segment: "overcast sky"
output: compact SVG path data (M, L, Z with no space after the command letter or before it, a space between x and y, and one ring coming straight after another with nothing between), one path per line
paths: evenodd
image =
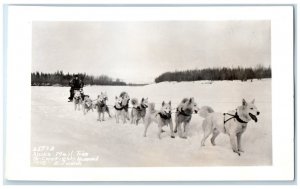
M34 22L32 30L32 71L53 72L60 70L72 73L85 72L92 75L100 75L104 74L114 78L119 78L126 82L140 83L151 82L163 72L170 71L212 67L254 67L259 64L265 66L271 65L271 38L270 29L271 25L270 21L156 21L154 22Z

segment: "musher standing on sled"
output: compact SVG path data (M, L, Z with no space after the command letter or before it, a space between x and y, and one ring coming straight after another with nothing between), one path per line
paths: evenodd
M72 102L73 101L74 93L75 90L81 90L79 89L83 88L84 84L82 80L80 80L78 75L75 75L73 79L70 80L69 85L71 87L70 92L69 102Z

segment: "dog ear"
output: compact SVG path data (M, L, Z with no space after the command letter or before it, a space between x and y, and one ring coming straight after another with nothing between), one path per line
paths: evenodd
M169 105L171 106L171 101L169 101Z
M255 99L253 99L251 103L254 104L255 103Z
M141 102L145 101L144 100L144 98L142 98Z
M192 96L189 100L189 104L191 104L194 100L194 98Z
M166 105L165 104L164 100L162 103L162 106Z
M242 100L242 105L245 106L247 105L247 103L245 99Z

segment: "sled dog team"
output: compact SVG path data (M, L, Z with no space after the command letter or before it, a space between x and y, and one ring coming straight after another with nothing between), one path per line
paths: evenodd
M114 106L116 123L122 122L126 123L127 120L134 124L138 125L139 121L142 120L145 126L143 135L146 137L148 128L152 123L156 123L158 128L157 136L161 140L161 133L164 132L162 128L169 125L171 138L175 138L175 134L177 131L180 138L186 139L191 119L193 114L197 114L204 118L202 125L203 133L203 137L201 143L203 147L207 138L212 135L210 140L212 145L215 145L215 138L221 133L227 134L229 136L232 150L239 155L243 152L241 144L241 138L247 127L247 123L252 120L257 121L257 117L260 113L255 105L255 100L248 103L243 98L242 104L232 111L225 113L218 113L208 106L199 107L193 98L184 98L177 107L174 115L175 119L175 129L172 120L172 106L171 101L167 102L163 101L159 110L156 109L154 103L149 103L147 98L142 98L140 102L135 98L131 99L131 111L129 114L129 106L130 98L127 92L122 92L119 97L115 96L115 102ZM74 99L75 109L80 109L81 104L85 115L90 110L97 109L98 117L98 121L104 121L104 113L106 112L110 118L111 116L107 103L108 98L106 93L101 93L96 100L91 100L89 96L80 91L75 91Z

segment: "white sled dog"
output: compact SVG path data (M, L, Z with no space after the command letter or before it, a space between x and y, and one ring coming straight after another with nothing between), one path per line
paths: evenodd
M251 103L247 103L243 98L242 102L242 106L237 107L237 109L226 113L218 113L214 112L210 107L202 107L200 110L200 116L205 118L202 125L204 135L200 145L205 146L205 141L212 133L211 143L215 146L215 140L218 135L221 132L229 135L231 144L232 150L239 155L243 152L242 146L241 145L241 141L242 135L245 131L247 127L247 123L252 120L251 119L257 122L257 116L261 113L256 109L258 108L254 105L255 99Z
M176 133L178 129L178 133L179 137L186 139L189 126L189 122L191 121L192 115L194 113L198 113L199 109L196 102L195 102L193 97L191 98L184 98L181 102L176 109L175 120L175 128L174 132ZM183 131L182 133L181 125L183 125Z
M137 126L140 119L142 119L144 123L145 121L146 110L148 107L148 98L142 98L140 103L137 102L139 101L135 98L134 97L131 101L133 108L132 106L131 115L131 124L136 124Z
M80 105L81 107L82 101L81 92L78 90L74 90L74 95L73 99L74 103L74 108L76 112L77 109L80 110Z
M95 106L97 110L98 116L97 121L104 121L104 117L105 111L109 116L110 117L111 117L109 109L106 103L106 102L108 99L106 92L104 94L102 91L100 95L98 95Z
M156 122L158 125L158 138L161 139L161 133L163 132L162 127L165 126L169 125L171 134L171 138L175 138L173 130L173 125L171 113L172 108L171 105L171 100L169 103L165 103L163 100L161 110L159 111L155 110L155 105L154 103L150 103L145 118L145 124L144 137L146 137L147 130L149 126L152 122Z

